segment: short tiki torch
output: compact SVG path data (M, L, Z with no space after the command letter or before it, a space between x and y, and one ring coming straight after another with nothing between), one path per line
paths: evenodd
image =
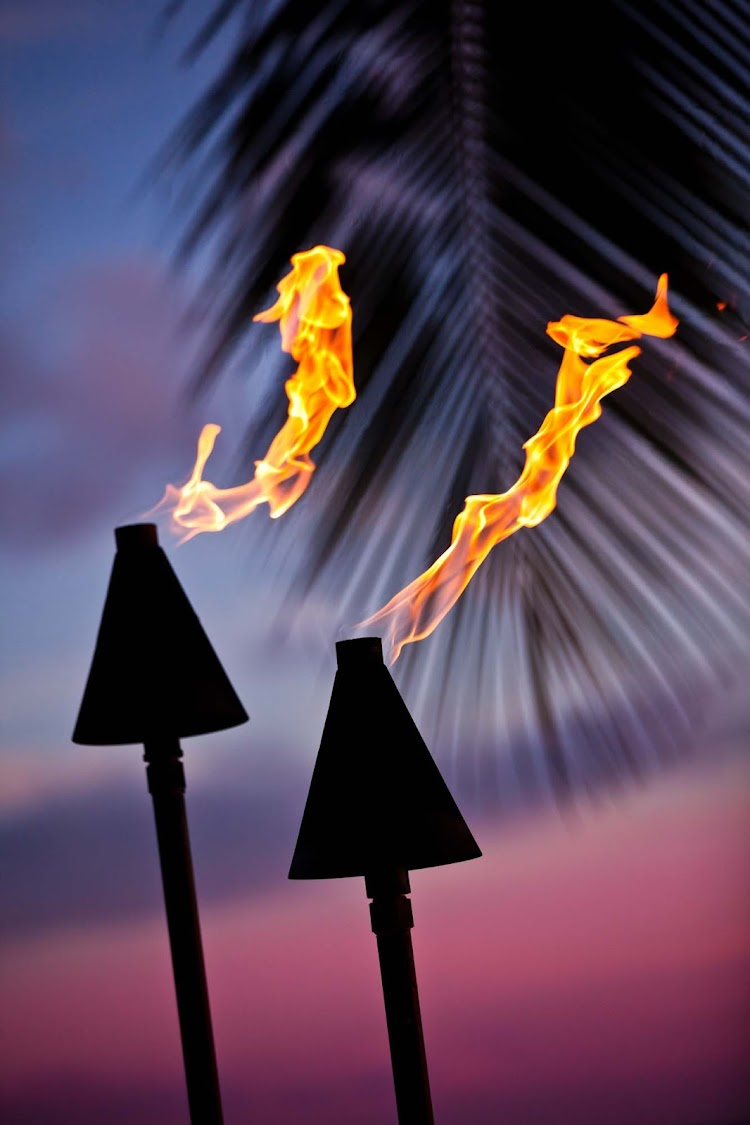
M180 738L215 732L244 723L248 718L164 552L159 546L155 524L136 524L115 529L117 549L92 662L72 740L85 745L143 744L148 786L153 802L190 1114L192 1125L220 1125L223 1120L185 804L185 779Z
M363 876L378 949L399 1125L433 1125L433 1115L411 937L413 922L408 871L478 858L481 853L384 663L380 638L369 636L336 644L338 666L325 725L289 874L290 879L317 879Z

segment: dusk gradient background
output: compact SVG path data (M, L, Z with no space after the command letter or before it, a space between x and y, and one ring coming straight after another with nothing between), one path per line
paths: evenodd
M140 520L170 482L186 478L203 421L223 424L228 452L253 407L238 371L198 402L185 397L199 330L187 307L201 264L176 275L169 266L181 214L173 183L149 175L150 164L223 55L223 37L191 67L179 60L203 9L190 3L165 32L147 0L0 0L0 150L2 154L0 298L2 349L0 596L4 629L0 660L0 834L2 842L0 1037L0 1120L9 1125L167 1125L188 1119L152 815L139 747L87 748L70 742L112 566L115 526ZM435 1112L438 1125L734 1125L750 1120L749 704L746 666L719 696L705 699L699 754L561 812L549 801L530 809L510 799L501 814L484 789L487 759L436 756L484 853L471 863L413 873L414 943ZM227 1125L383 1125L396 1119L376 952L362 880L291 884L286 877L334 676L334 643L346 625L320 597L279 596L278 573L253 552L252 522L268 519L263 509L242 526L177 547L162 530L162 543L251 718L243 728L185 742L188 812ZM218 473L234 484L238 466L217 450ZM431 700L404 695L419 725ZM259 349L279 346L273 329L258 326ZM282 519L273 532L287 551ZM324 444L315 459L325 473Z

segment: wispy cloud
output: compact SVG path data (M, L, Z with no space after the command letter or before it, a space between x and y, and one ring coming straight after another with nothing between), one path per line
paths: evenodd
M0 820L0 851L13 858L4 875L4 925L7 939L16 935L146 917L163 911L152 810L139 748L95 748L108 766L97 765L94 752L78 757L77 765L66 755L67 777L63 768L51 768L41 788L37 789L43 769L23 770L18 759L5 764L1 773L17 791L14 813ZM304 780L295 786L282 779L253 787L248 776L223 790L200 782L188 766L187 803L199 885L206 904L242 893L255 892L285 882L304 794ZM52 792L57 779L62 781L59 792Z
M4 0L0 10L0 44L15 45L44 45L101 36L103 32L111 30L116 24L118 5L103 4L100 0L69 0L64 4L51 0Z
M182 393L190 341L178 295L158 262L135 257L128 261L115 261L70 275L47 298L44 335L36 334L30 313L24 319L26 331L5 329L7 362L2 389L0 484L0 515L6 544L26 545L73 536L109 511L123 516L129 492L140 483L145 503L159 493L163 479L165 460L181 451L187 465L196 427ZM150 470L152 483L146 492L146 476Z

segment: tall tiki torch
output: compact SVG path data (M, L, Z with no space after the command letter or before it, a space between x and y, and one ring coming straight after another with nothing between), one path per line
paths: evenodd
M248 718L158 541L155 524L136 524L115 529L117 549L93 658L72 741L86 745L143 744L148 786L153 802L190 1113L191 1125L221 1125L223 1119L185 805L185 780L180 739L233 727Z
M290 879L316 879L363 876L378 949L399 1125L433 1125L433 1116L411 936L413 922L408 871L480 857L480 851L392 679L384 663L380 638L368 637L337 643L337 668L329 709L289 874Z

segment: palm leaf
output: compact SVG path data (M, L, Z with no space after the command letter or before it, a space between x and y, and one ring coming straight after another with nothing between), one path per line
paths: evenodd
M453 519L470 492L503 492L523 464L521 449L552 403L559 356L543 329L562 314L612 316L647 310L660 272L670 274L671 305L682 323L674 340L646 345L629 385L608 399L602 419L582 436L550 519L499 546L435 636L405 650L394 671L455 774L507 790L512 763L521 787L570 794L638 775L693 744L702 701L747 657L750 384L747 364L750 21L746 4L607 1L581 21L569 9L463 0L324 0L314 7L301 0L224 0L192 46L199 53L230 14L239 21L235 47L218 78L187 116L165 154L165 168L178 170L190 216L181 255L208 254L209 345L196 373L197 392L238 361L252 378L253 314L263 307L293 253L321 241L345 249L344 286L353 299L357 403L335 418L316 455L320 467L301 505L268 530L267 544L295 544L289 589L329 598L336 625L350 625L377 609L447 547ZM262 450L285 414L281 360L278 395L248 424L247 445Z

